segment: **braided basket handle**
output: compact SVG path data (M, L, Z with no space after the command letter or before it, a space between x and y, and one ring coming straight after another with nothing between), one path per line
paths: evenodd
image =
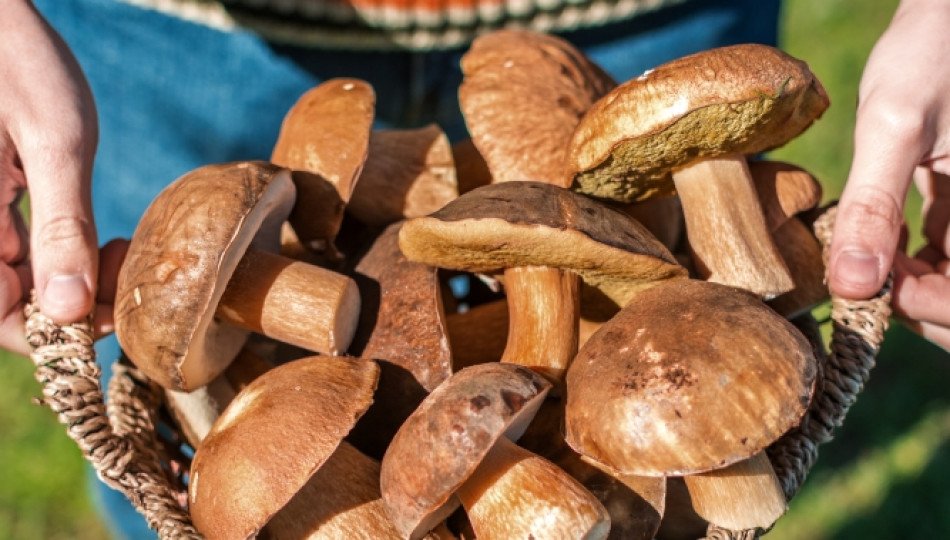
M819 361L819 375L812 401L799 426L791 430L766 450L787 499L791 500L798 491L817 459L819 446L832 440L836 428L842 425L847 413L868 380L883 339L891 312L890 305L893 276L888 277L882 289L871 299L862 301L848 300L832 296L831 320L833 325L829 355L819 337L811 336ZM837 207L830 207L815 221L814 231L823 248L823 258L827 266L832 231L836 215ZM707 533L707 540L742 540L756 538L761 531L730 531L711 525Z
M159 446L155 438L155 414L161 402L160 390L134 367L116 362L111 383L108 410L104 402L100 381L100 370L95 360L93 333L90 321L64 326L58 326L40 312L34 300L26 308L26 326L27 338L32 350L31 358L35 366L35 377L42 387L42 401L57 414L59 422L66 427L67 435L75 441L102 481L121 492L146 519L149 525L164 539L201 539L191 523L189 514L180 506L169 477L156 450Z

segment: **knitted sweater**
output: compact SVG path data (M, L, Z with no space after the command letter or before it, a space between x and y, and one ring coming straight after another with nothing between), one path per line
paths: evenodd
M479 34L497 28L514 26L549 32L575 30L618 21L682 0L121 0L222 29L247 28L273 41L301 45L366 50L432 50L463 46Z

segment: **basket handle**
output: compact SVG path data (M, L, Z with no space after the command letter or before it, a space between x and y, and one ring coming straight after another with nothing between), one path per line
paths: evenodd
M817 459L819 446L832 440L836 428L841 426L850 407L854 404L868 379L881 345L891 312L890 304L893 278L889 275L883 287L872 299L862 301L848 300L833 296L831 316L833 327L829 354L825 354L820 339L815 340L819 359L819 376L812 401L800 424L781 437L767 451L787 500L791 500L798 491ZM823 248L823 257L827 266L831 236L837 209L831 206L814 222L814 231ZM711 525L707 533L707 540L742 540L754 538L762 531L730 531Z
M31 357L36 369L34 375L42 387L42 402L51 408L103 482L123 493L161 538L198 540L202 538L193 527L188 512L180 506L168 475L156 450L159 446L155 438L155 413L161 401L161 391L133 366L116 362L110 388L108 410L104 402L100 379L100 369L96 362L91 321L62 326L57 325L39 311L34 299L26 308L26 326L27 338L32 350Z

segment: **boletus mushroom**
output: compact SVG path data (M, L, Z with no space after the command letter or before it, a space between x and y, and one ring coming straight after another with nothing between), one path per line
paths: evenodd
M691 475L725 467L757 455L800 420L810 400L817 371L811 344L793 327L749 292L712 283L690 280L668 280L642 292L592 336L579 353L567 376L566 440L578 452L605 469L624 474L647 476ZM765 485L772 499L755 501L740 523L717 523L725 527L743 529L770 526L783 512L786 504L781 489Z
M189 506L196 527L208 540L250 538L259 534L267 538L283 539L348 538L399 538L379 498L378 464L342 440L371 403L379 370L374 362L355 358L309 357L273 368L245 387L222 413L194 455L189 486Z
M749 44L714 49L671 61L615 88L591 107L577 127L569 150L574 189L593 196L623 201L639 200L675 188L682 201L688 237L701 275L717 282L746 288L767 299L792 289L793 283L767 231L744 156L780 146L807 128L828 106L828 96L805 64L771 47Z
M399 430L383 458L380 483L384 502L398 530L405 538L419 538L456 509L461 501L477 537L484 540L510 538L606 538L610 527L608 513L596 499L564 471L513 443L523 432L552 386L548 381L527 368L503 363L488 363L469 367L458 372L432 392Z
M289 171L260 161L206 166L188 173L163 190L146 211L136 230L118 279L116 305L116 334L125 352L149 377L168 389L191 390L207 384L224 370L245 343L248 331L258 332L281 341L323 354L338 354L347 348L355 330L359 311L359 292L353 280L341 274L274 255L279 246L279 230L295 201L295 190Z
M505 182L482 187L465 194L430 216L407 221L400 232L400 247L408 259L444 268L474 272L490 272L505 269L505 282L511 328L502 361L529 366L559 382L575 354L578 329L576 286L571 289L575 276L612 294L625 298L659 280L681 277L686 273L675 261L667 249L634 220L600 203L562 188L538 182ZM554 284L541 282L532 272L542 272L547 268L560 269L564 275L550 277Z

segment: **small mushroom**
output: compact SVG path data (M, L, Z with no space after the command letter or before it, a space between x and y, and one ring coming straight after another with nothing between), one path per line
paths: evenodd
M623 201L640 200L675 188L682 201L689 239L702 275L720 283L742 286L767 299L792 289L793 283L768 233L743 154L752 154L782 145L808 127L828 106L827 94L805 64L767 46L747 44L714 49L669 62L619 86L594 104L578 125L571 142L570 160L575 189L593 196Z
M533 182L507 182L483 187L467 193L430 216L407 221L400 234L400 246L407 258L435 266L474 272L487 272L505 269L511 330L502 360L531 366L556 381L561 379L576 350L577 328L576 293L569 290L574 273L588 283L625 298L659 280L684 276L684 272L664 247L639 224L620 213L585 197L551 185ZM563 275L528 276L551 268L561 270ZM539 278L554 281L553 286L538 285ZM526 269L518 276L506 269Z
M302 243L310 249L335 253L333 242L342 222L345 204L349 202L367 157L370 134L375 113L375 93L368 83L355 79L340 78L326 81L305 93L290 110L285 117L271 157L273 163L293 170L300 200L288 218Z
M794 216L815 208L822 199L822 187L814 176L797 166L777 161L754 161L749 163L749 169L753 179L757 196L764 213L768 229L772 233Z
M310 357L279 366L265 373L242 390L220 416L196 452L190 473L189 504L195 525L208 540L250 538L263 530L267 538L350 538L358 532L361 537L399 539L379 500L377 464L342 440L371 403L379 372L374 362L352 358Z
M288 171L265 163L246 162L202 167L176 180L155 199L141 219L118 277L115 320L117 337L125 352L148 376L166 388L188 391L206 385L224 370L244 344L249 330L317 352L334 355L346 349L355 331L359 308L359 292L353 280L334 272L274 255L278 248L278 232L294 201L295 190Z
M529 369L509 364L489 363L462 369L431 393L397 433L382 462L381 485L384 501L396 527L405 538L418 538L463 504L478 538L606 538L610 525L607 513L597 500L568 475L549 462L511 443L522 434L550 388L550 383Z
M638 294L616 317L604 324L579 353L567 376L566 440L576 451L607 469L624 474L648 476L684 475L720 468L755 455L800 420L813 390L816 368L811 347L797 330L750 294L734 288L692 280L668 280Z
M432 124L422 128L402 130L378 130L370 134L368 156L346 210L363 223L372 226L384 226L408 218L424 216L439 209L459 195L452 150L447 137L437 125Z

